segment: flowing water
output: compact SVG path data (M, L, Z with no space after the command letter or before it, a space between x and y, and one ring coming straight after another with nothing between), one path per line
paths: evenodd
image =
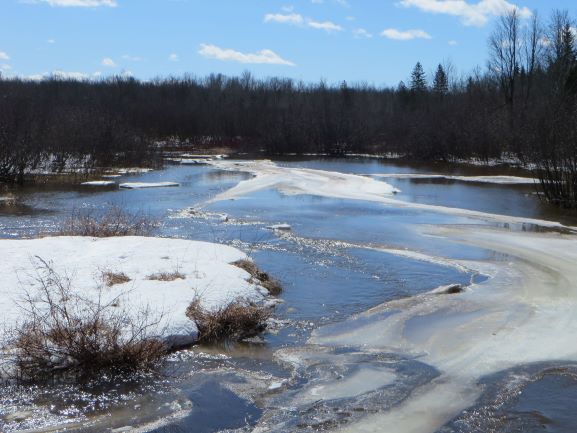
M262 269L280 279L284 289L272 324L262 340L214 347L197 347L172 355L160 375L105 379L74 385L64 380L28 388L7 383L0 396L1 431L129 431L181 432L254 431L496 432L577 432L577 417L574 410L577 393L577 324L572 317L577 300L573 278L577 252L571 229L543 223L539 220L558 221L567 226L577 225L577 219L541 203L532 184L492 184L482 176L530 174L499 168L405 165L372 159L317 159L276 161L266 184L254 183L255 167L236 166L228 161L214 165L171 165L162 170L119 178L142 182L177 181L181 187L133 190L87 187L55 182L10 191L17 200L9 205L0 203L0 238L21 238L56 231L71 212L82 210L102 211L112 204L162 220L159 236L206 240L230 244L247 252ZM355 198L356 190L346 188L348 182L370 182L371 188L385 182L400 191L383 199L379 194ZM462 294L444 294L431 290L454 283L466 288ZM474 179L405 176L410 173L478 177ZM321 182L322 193L306 189L310 182ZM360 176L325 179L333 172ZM269 229L276 224L290 224L291 230Z

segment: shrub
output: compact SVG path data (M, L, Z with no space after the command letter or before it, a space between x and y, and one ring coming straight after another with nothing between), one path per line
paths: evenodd
M250 274L252 278L256 279L259 283L262 286L268 290L270 294L275 295L279 295L282 291L282 287L279 281L272 278L265 272L260 271L256 265L251 261L246 259L242 259L232 263L233 265L238 267L244 270Z
M102 273L102 279L104 283L107 287L111 287L118 284L122 284L132 281L125 273L121 272L116 272L106 271Z
M57 234L67 236L115 237L116 236L150 236L159 223L145 215L129 213L118 207L114 206L108 209L104 214L97 215L90 211L80 212L74 211L65 221Z
M163 281L167 282L176 280L177 279L186 279L185 275L180 272L178 270L171 272L161 272L153 274L150 275L145 278L148 280Z
M255 336L262 332L266 329L266 321L270 318L271 313L270 309L256 305L244 299L237 299L224 306L214 310L205 309L201 304L200 298L196 297L187 309L186 313L187 317L194 321L198 329L198 338L200 343L213 343L227 340L238 341Z
M118 307L119 296L105 303L101 292L94 300L83 296L72 288L70 280L59 276L52 267L41 259L37 259L42 263L38 278L39 287L35 294L27 293L25 299L20 305L27 318L26 322L12 331L11 337L4 346L4 353L9 355L16 369L16 376L26 380L52 377L55 372L64 370L82 376L94 374L104 370L131 371L151 369L161 361L167 350L163 342L151 335L156 328L161 318L153 319L151 313L148 309L137 315L130 315Z

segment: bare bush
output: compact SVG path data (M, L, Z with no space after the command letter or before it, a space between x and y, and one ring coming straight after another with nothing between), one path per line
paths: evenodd
M148 236L152 234L154 230L158 225L158 222L145 215L139 214L129 213L118 207L114 206L101 215L97 215L92 212L80 212L74 211L61 227L58 233L59 235L70 236L112 237L119 236Z
M180 272L178 270L171 272L161 272L153 274L150 275L145 278L148 280L162 281L167 282L174 281L178 279L186 279L185 275Z
M152 335L161 318L153 319L150 309L145 310L136 315L130 314L119 308L119 297L107 301L103 300L102 291L94 300L82 295L72 287L70 280L57 274L49 264L39 258L41 266L38 277L39 287L35 293L27 293L24 300L20 305L27 319L23 324L12 331L12 336L4 346L4 353L8 353L16 369L16 376L24 380L48 378L58 371L66 371L85 376L106 370L125 371L147 370L157 365L166 353L167 349L162 341Z
M107 287L111 287L118 284L122 284L132 281L124 272L118 272L106 271L102 273L102 279L104 283Z
M279 281L270 277L268 273L259 270L255 263L249 260L245 259L241 259L232 263L233 265L242 269L249 273L251 277L257 280L259 284L268 290L270 294L275 295L279 295L282 291L282 287Z
M186 313L187 317L194 321L198 329L198 339L200 343L213 343L227 340L238 341L255 336L262 332L266 329L266 321L270 318L271 313L270 309L256 305L244 299L237 299L224 306L214 310L210 310L202 307L200 298L196 297L187 309Z

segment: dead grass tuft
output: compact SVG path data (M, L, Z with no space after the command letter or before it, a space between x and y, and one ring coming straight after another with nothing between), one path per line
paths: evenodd
M50 379L57 371L67 371L83 378L104 371L127 371L148 370L158 365L167 351L166 345L152 334L161 320L154 318L149 310L143 311L135 317L118 308L118 297L105 302L102 291L94 300L84 297L72 288L70 280L59 276L45 261L38 259L42 267L38 277L39 288L36 294L28 293L20 307L27 318L26 322L13 331L11 337L3 347L3 351L16 368L16 376L23 380L33 380Z
M167 282L174 281L178 279L182 279L182 280L186 279L185 275L178 271L174 271L172 272L161 272L153 274L150 275L145 278L148 280L163 281Z
M121 272L116 272L106 271L102 273L102 280L107 287L111 287L118 284L122 284L132 281L125 273Z
M158 225L158 222L144 215L138 214L133 214L125 211L118 207L114 206L102 214L97 214L92 211L74 211L66 221L61 226L58 234L64 236L79 236L102 237L129 236L148 236L152 234L154 230Z
M271 311L267 308L253 304L246 300L238 299L216 310L208 310L202 307L200 298L196 297L187 309L186 315L195 322L198 329L200 343L213 343L227 340L232 341L238 341L255 336L262 332L266 329L266 321L271 317Z
M259 270L255 263L246 259L242 259L232 263L232 265L236 266L244 270L250 274L254 279L258 280L259 284L268 290L271 295L279 295L282 291L282 287L279 281L270 277L268 273Z

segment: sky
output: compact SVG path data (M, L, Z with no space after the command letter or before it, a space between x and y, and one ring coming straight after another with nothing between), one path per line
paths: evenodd
M82 79L124 75L144 80L188 74L204 76L214 72L237 76L247 70L257 77L283 76L310 82L325 80L331 84L343 81L381 86L395 86L401 80L407 80L416 62L420 61L430 75L439 63L451 62L459 75L469 73L477 66L486 67L487 41L497 18L514 7L525 20L535 11L545 20L553 9L566 9L577 19L577 0L0 0L0 71L3 75L38 79L51 74Z

